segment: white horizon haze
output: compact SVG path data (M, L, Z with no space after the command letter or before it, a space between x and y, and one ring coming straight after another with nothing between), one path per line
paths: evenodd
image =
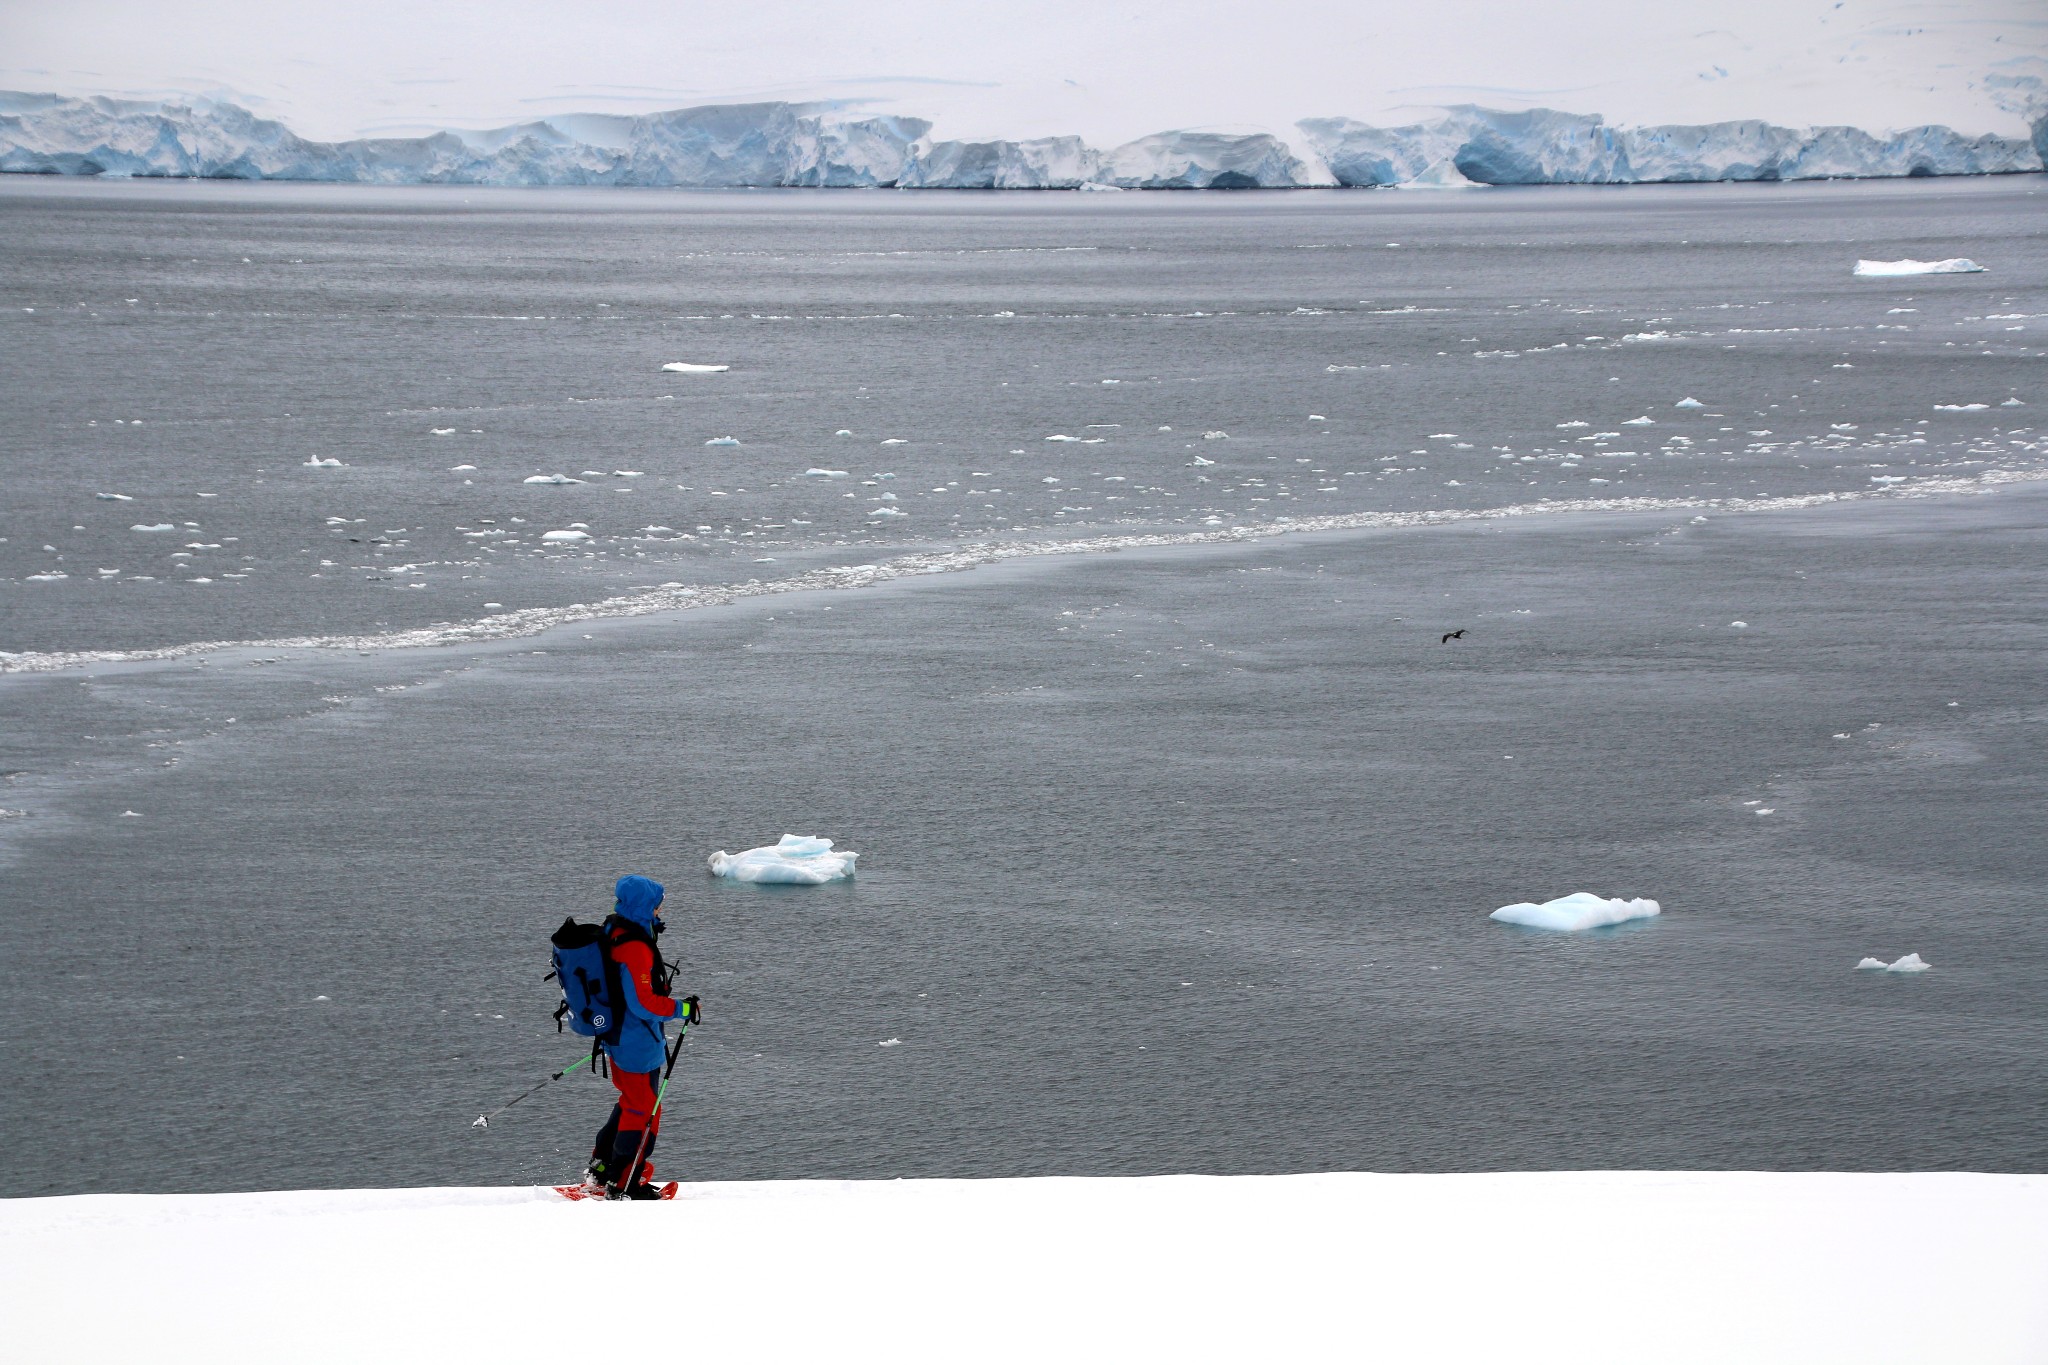
M1577 0L1550 7L1509 0L1439 0L1431 5L1300 0L1101 3L1097 0L993 0L970 11L925 0L770 0L737 9L613 0L576 7L512 0L486 6L365 0L289 3L0 0L0 88L145 99L210 98L235 102L319 141L496 127L571 113L632 113L751 100L837 101L863 111L932 118L935 137L973 139L1078 135L1101 147L1172 128L1289 135L1300 118L1343 116L1378 122L1413 122L1448 104L1556 108L1630 125L1758 118L1793 126L1847 124L1876 131L1939 122L1966 134L2026 135L2027 120L1983 80L1995 70L2048 70L2048 8L2033 0L1676 0L1655 8L1632 0Z

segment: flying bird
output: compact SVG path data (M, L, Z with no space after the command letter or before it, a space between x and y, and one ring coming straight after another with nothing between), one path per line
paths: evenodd
M1440 643L1447 643L1452 640L1462 638L1466 632L1463 628L1444 634L1441 639Z

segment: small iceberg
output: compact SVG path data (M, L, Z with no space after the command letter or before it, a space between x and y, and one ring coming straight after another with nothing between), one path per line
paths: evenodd
M131 496L117 493L105 492L99 492L94 495L97 500L125 502L134 500Z
M530 485L562 485L581 484L583 480L569 477L560 473L550 475L537 475L528 477L522 481Z
M563 544L581 542L591 538L585 530L555 530L544 533L541 538L542 543Z
M176 529L173 524L165 522L153 524L135 524L131 526L131 531L146 533L167 533L172 532Z
M1856 964L1856 970L1873 970L1900 973L1916 973L1931 970L1931 964L1926 962L1916 953L1910 953L1889 964L1878 958L1872 957L1865 957Z
M1695 398L1688 396L1675 403L1674 407L1680 409L1701 409L1706 405Z
M339 468L344 467L342 462L337 458L324 458L313 456L303 462L305 467L322 468Z
M1621 425L1628 426L1640 426L1655 425L1655 420L1645 415L1633 419L1629 419L1621 423Z
M1964 273L1983 273L1986 268L1967 258L1949 258L1937 261L1922 261L1910 259L1891 261L1857 260L1852 274L1861 277L1891 277Z
M664 372L683 373L716 373L729 371L730 366L725 364L700 364L678 361L663 364L661 368Z
M776 845L749 849L735 855L719 850L706 859L709 871L715 876L746 883L815 885L854 877L857 852L834 850L832 840L814 836L784 835Z
M742 443L736 438L728 435L709 439L703 443L708 447L737 447Z
M1481 188L1481 184L1470 179L1463 174L1452 159L1446 158L1435 163L1410 180L1397 184L1396 189L1439 190Z
M1965 403L1961 404L1934 404L1934 410L1944 412L1963 412L1988 410L1989 405L1982 403Z
M805 470L805 477L840 479L849 477L849 472L845 470L830 469L819 467L812 467Z
M1499 908L1490 915L1492 920L1535 928L1572 932L1656 916L1662 912L1659 903L1651 899L1610 899L1583 892L1577 892L1542 904L1520 903Z

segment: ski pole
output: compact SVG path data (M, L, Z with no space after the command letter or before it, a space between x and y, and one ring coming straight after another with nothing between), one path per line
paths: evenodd
M580 1058L575 1062L553 1073L540 1082L491 1113L481 1116L471 1124L472 1128L488 1128L490 1119L501 1115L515 1105L543 1088L550 1083L559 1079L589 1062L592 1058L587 1055Z

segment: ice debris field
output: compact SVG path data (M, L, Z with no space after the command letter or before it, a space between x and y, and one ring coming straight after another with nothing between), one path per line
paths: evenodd
M1539 904L1524 902L1505 906L1493 911L1489 917L1497 921L1535 928L1572 932L1658 916L1661 911L1660 903L1651 899L1609 899L1585 892L1577 892Z
M1073 136L968 141L932 140L930 120L898 115L855 116L828 103L771 102L704 106L640 115L578 114L483 131L444 130L425 137L315 142L233 103L205 99L153 101L0 91L0 172L71 175L156 176L406 184L1017 189L1197 189L1403 186L1448 189L1484 184L1605 184L1998 174L2042 171L2048 115L2035 120L2033 137L1970 136L1936 124L1876 133L1842 125L1796 129L1755 120L1631 127L1609 125L1598 114L1454 106L1425 121L1388 127L1340 117L1303 119L1289 135L1169 130L1100 150ZM2039 98L2038 77L2006 77L2022 98Z
M752 848L733 855L719 849L707 858L707 867L713 876L744 883L814 885L853 878L859 853L834 849L832 840L819 837L784 834L776 845Z
M589 1355L595 1308L571 1248L602 1245L613 1263L650 1268L651 1302L690 1357L726 1361L1322 1360L1596 1362L2039 1365L2048 1348L2048 1178L2026 1175L1556 1172L727 1183L688 1185L673 1203L567 1203L543 1188L404 1189L167 1196L95 1195L0 1201L0 1309L12 1357L25 1361L564 1361Z

